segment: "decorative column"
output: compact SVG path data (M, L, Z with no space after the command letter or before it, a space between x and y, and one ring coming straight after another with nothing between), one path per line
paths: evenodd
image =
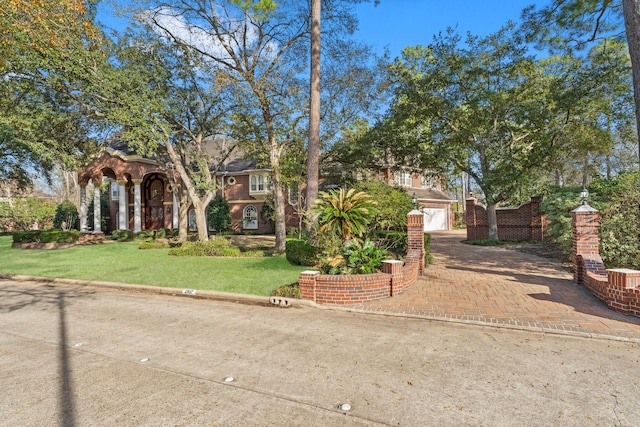
M139 179L133 179L132 181L134 184L134 232L137 233L142 231L141 226L141 188L140 186L143 180Z
M408 219L408 249L406 259L407 263L418 263L418 274L421 275L424 270L424 259L425 255L424 244L424 215L421 211L414 209L408 213L407 217Z
M572 211L572 234L573 240L571 257L573 268L574 281L581 284L583 283L584 274L583 267L583 262L586 261L595 264L602 264L601 273L606 274L599 254L598 239L598 230L599 226L598 215L598 211L588 205L585 204ZM600 268L595 269L600 271Z
M87 183L81 183L80 190L80 232L84 233L87 232L87 208L86 193L86 189Z
M540 211L540 205L542 200L542 196L536 196L531 198L530 206L531 208L530 236L530 239L540 241L544 240L544 219L543 215Z
M126 230L127 228L128 220L127 215L128 211L127 206L126 179L122 180L118 180L119 202L118 216L119 220L118 227L119 230Z
M179 209L176 196L175 197L175 193L172 193L173 203L173 208L172 215L173 213L172 220L172 227L175 229L179 228L179 214L178 209Z
M477 239L477 219L476 210L477 200L474 198L468 198L465 202L465 219L467 235L467 240L472 241Z
M100 182L93 181L94 187L94 226L93 233L102 233L101 226L101 195Z

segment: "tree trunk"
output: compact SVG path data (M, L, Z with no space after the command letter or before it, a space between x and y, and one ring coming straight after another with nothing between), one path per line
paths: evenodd
M311 41L310 99L309 135L308 144L307 170L306 201L306 208L308 212L318 196L319 156L320 136L319 132L320 120L320 91L321 51L320 38L321 0L312 0ZM309 221L306 226L310 232L313 228L313 224Z
M488 238L491 240L498 240L497 214L496 211L498 204L495 204L487 202L488 231Z
M178 239L180 242L184 242L188 240L188 213L189 203L186 191L182 185L180 187L179 193L176 193L178 197L179 209L179 215L178 219L179 223L179 235Z
M208 228L206 214L206 209L208 202L205 205L204 201L197 197L196 200L191 199L193 205L196 219L196 223L198 232L198 241L209 241L208 232Z
M638 148L638 155L640 161L640 3L636 0L622 0L623 10L626 34L632 66L633 85L634 91L634 96L636 115L636 123L639 137Z

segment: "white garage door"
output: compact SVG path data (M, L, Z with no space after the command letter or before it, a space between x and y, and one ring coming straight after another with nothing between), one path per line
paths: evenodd
M424 208L424 231L447 230L447 220L446 209L442 208Z

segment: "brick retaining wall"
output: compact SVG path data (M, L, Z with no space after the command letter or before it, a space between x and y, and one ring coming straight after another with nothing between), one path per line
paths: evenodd
M351 304L394 296L403 292L415 283L424 270L424 236L423 225L424 217L422 213L414 210L408 214L408 238L409 244L405 262L394 260L383 261L382 272L380 273L357 275L323 275L316 271L305 271L300 274L298 281L301 292L301 298L313 301L320 304Z
M498 239L515 240L543 240L546 223L546 218L540 211L540 203L543 197L532 197L530 202L515 208L499 208L496 210L498 233ZM472 198L466 200L466 214L465 218L467 233L467 240L474 240L488 238L488 219L487 210L485 206L478 204L476 199Z
M574 279L577 283L582 284L594 294L597 298L606 303L608 307L624 314L640 317L640 271L625 269L606 269L599 254L598 226L598 211L587 205L583 205L572 211L572 229L573 237L572 260L574 272Z

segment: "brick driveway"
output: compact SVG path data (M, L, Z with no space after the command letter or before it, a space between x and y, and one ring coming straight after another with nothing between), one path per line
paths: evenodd
M554 261L504 248L472 246L461 243L466 237L465 230L432 232L431 252L435 259L435 263L427 268L423 277L410 289L397 297L349 306L355 310L373 311L378 313L412 315L433 319L482 324L576 335L595 336L622 339L640 340L640 318L619 314L609 309L585 289L572 281L572 275Z

